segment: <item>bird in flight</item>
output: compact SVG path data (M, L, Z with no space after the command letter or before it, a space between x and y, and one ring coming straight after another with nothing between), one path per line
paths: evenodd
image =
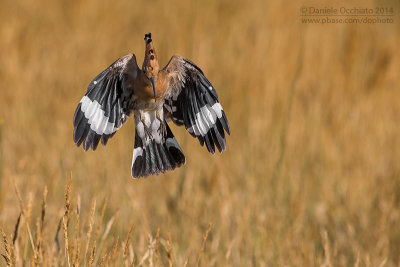
M186 160L183 152L167 123L170 119L178 126L184 125L186 129L191 135L199 140L201 147L205 144L208 151L214 155L216 147L220 153L226 149L225 131L230 134L228 121L214 88L200 68L190 61L178 55L173 55L168 63L164 68L160 69L151 34L145 34L145 54L142 69L138 67L135 56L132 52L117 60L95 78L89 85L86 93L81 100L76 109L73 120L74 129L73 140L78 147L82 144L85 151L90 148L95 151L100 141L105 146L108 141L126 122L130 114L134 113L135 129L135 137L131 172L132 178L146 177L150 175L157 175L184 165Z

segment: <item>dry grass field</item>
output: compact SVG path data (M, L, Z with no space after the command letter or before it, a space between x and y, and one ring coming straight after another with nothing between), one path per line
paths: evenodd
M0 152L0 227L2 231L0 267L8 262L16 266L349 266L399 266L400 262L400 26L400 1L336 2L327 6L368 7L385 6L394 8L394 24L302 24L300 16L300 6L324 6L318 1L226 1L130 1L1 0L0 13ZM92 78L119 57L129 52L135 52L140 66L144 53L144 34L151 31L160 62L164 66L175 52L199 65L215 87L229 120L232 134L227 141L227 150L222 154L211 155L181 127L171 127L187 158L186 166L164 175L137 180L131 179L130 170L135 126L132 119L105 146L84 154L83 148L76 148L72 140L74 111Z

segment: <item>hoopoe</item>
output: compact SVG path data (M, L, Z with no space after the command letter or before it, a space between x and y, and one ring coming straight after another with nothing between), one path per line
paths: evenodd
M74 128L73 139L78 148L82 143L85 151L90 148L95 151L100 141L105 146L108 141L126 122L130 114L134 113L135 129L135 137L131 172L132 178L146 177L150 175L157 175L184 165L186 160L183 152L166 122L171 120L178 126L184 125L186 129L191 135L199 140L201 146L205 145L210 153L215 154L215 147L221 152L225 150L226 144L225 131L230 134L228 121L215 90L200 68L190 61L178 55L173 55L167 65L160 70L156 52L150 33L145 35L145 54L142 69L138 67L135 56L132 52L117 60L95 78L89 85L86 93L81 100L76 109L73 121Z

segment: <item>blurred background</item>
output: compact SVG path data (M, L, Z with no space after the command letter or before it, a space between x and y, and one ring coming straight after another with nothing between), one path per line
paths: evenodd
M111 262L117 266L134 258L137 265L193 266L199 261L204 266L248 266L373 265L397 266L400 262L400 134L400 98L399 1L340 1L322 4L318 1L210 1L98 1L2 0L0 12L0 98L1 138L0 223L10 242L20 213L20 204L14 189L14 182L20 192L27 213L19 226L19 234L15 243L18 263L33 261L27 225L31 227L33 237L41 212L44 187L48 190L46 210L42 231L41 262L52 257L52 262L66 265L64 250L54 250L54 238L64 207L66 185L72 171L71 211L80 206L81 224L74 230L75 220L72 215L68 233L71 239L77 236L85 244L90 227L90 207L95 198L97 204L93 213L94 226L105 232L110 218L115 218L101 248L96 249L96 263L100 264L102 255L109 255L114 243L120 251ZM135 126L132 119L105 146L86 153L74 145L72 120L75 109L91 80L123 54L134 52L141 66L144 53L143 35L151 31L160 63L163 67L174 53L179 54L196 63L204 72L216 89L231 126L231 135L227 140L227 151L211 155L182 128L170 125L187 158L186 166L164 175L137 180L131 179L130 173ZM303 24L300 14L301 6L362 8L389 7L394 9L393 24ZM129 233L129 254L122 251ZM205 242L203 238L210 221L212 225Z

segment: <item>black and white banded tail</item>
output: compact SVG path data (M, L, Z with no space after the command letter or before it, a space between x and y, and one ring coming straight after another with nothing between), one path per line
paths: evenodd
M134 147L132 163L132 177L135 178L146 177L150 175L157 175L161 173L164 173L169 170L172 170L185 164L185 157L171 130L165 120L163 123L165 126L164 137L162 131L159 131L160 121L156 119L154 120L146 120L144 123L146 123L151 136L148 136L145 132L144 126L143 122L139 120L135 117L136 126Z

